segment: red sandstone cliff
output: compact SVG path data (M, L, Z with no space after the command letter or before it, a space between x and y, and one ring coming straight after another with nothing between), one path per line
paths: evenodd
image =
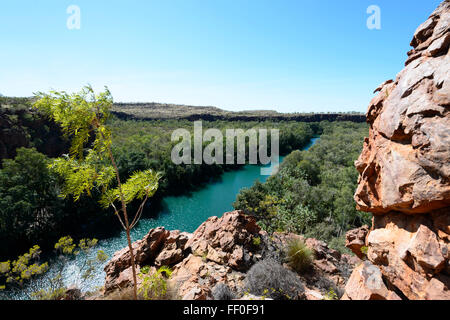
M450 88L450 0L445 0L416 31L411 42L412 49L403 69L394 80L387 81L375 90L379 94L370 102L366 116L370 127L369 137L365 139L363 150L355 165L360 174L357 189L354 197L359 210L374 213L372 229L348 233L348 246L361 255L358 251L364 243L368 248L367 261L354 271L347 285L345 299L450 299Z

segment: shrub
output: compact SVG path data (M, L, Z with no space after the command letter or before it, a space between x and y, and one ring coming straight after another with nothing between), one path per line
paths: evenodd
M303 298L304 294L304 288L302 283L295 273L285 268L273 259L265 259L253 265L248 272L245 280L244 287L245 291L255 295L269 297L273 299L283 300L288 299L296 299Z
M286 254L289 265L295 270L300 273L304 272L310 268L314 259L314 254L312 250L306 246L306 245L302 240L298 239L293 239L288 242L287 247Z
M339 300L338 296L335 291L334 291L332 287L324 296L323 300Z
M323 295L325 300L332 300L339 299L343 296L344 292L343 288L342 288L338 286L330 279L326 277L320 277L314 284L320 291Z
M366 256L367 256L368 251L368 247L366 246L362 246L360 250L363 255Z
M252 242L253 246L258 247L261 245L261 238L259 237L254 237L252 240Z
M149 268L144 268L138 276L142 281L142 283L138 290L139 295L145 300L164 299L168 299L168 285L167 280L171 277L172 271L167 267L162 265L154 274L149 274Z
M218 283L212 290L212 294L215 300L233 300L235 297L234 293L231 290L228 285L227 285L223 283Z

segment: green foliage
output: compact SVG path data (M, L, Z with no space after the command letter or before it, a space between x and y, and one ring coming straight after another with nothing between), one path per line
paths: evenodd
M338 296L335 291L331 288L325 295L323 299L324 300L339 300Z
M89 141L90 135L93 131L95 138L93 145L93 150L98 154L104 153L107 149L110 143L111 132L105 125L106 121L110 116L110 112L113 101L110 91L106 88L104 92L96 95L91 86L86 86L80 92L71 94L64 92L51 91L49 94L40 92L36 95L37 99L33 106L41 112L51 118L60 125L64 133L72 139L70 151L71 155L75 158L84 159L84 146Z
M268 232L279 231L287 231L320 239L332 243L335 249L344 250L341 242L346 230L366 224L370 222L370 214L356 211L353 194L356 187L358 174L353 164L361 152L363 139L367 134L367 125L362 123L338 122L330 123L324 120L317 131L323 131L318 142L307 151L294 151L284 159L277 174L268 178L264 184L257 182L250 188L245 188L240 191L233 206L257 218L260 226Z
M55 201L58 193L57 180L57 176L50 171L48 167L49 159L34 149L18 148L16 159L7 159L3 161L3 169L0 170L0 239L5 246L13 243L18 246L25 241L29 248L30 243L34 243L51 232L55 225L58 224L65 215L63 209L63 203Z
M148 267L143 270L146 272L141 272L138 276L142 281L141 285L138 290L139 294L146 300L153 300L162 299L166 297L168 293L168 285L167 281L171 276L172 272L170 268L166 266L162 266L155 272L149 275L149 269Z
M126 204L130 203L135 199L142 200L144 196L148 197L152 197L156 191L158 187L158 182L161 177L160 173L155 173L151 170L142 171L133 173L126 183L122 184L121 190L123 194L123 199ZM109 207L111 205L116 201L120 200L120 192L119 188L115 188L105 192L101 200L101 204L105 207Z
M62 196L72 195L75 201L79 200L80 196L85 193L91 196L91 190L95 188L102 193L101 204L106 208L111 206L121 225L126 232L129 247L131 248L130 230L138 223L144 208L147 199L153 195L158 187L159 174L150 169L142 172L136 172L122 185L119 172L111 147L112 141L110 127L106 125L113 102L112 96L107 88L101 93L96 95L91 86L86 86L81 92L70 95L64 92L38 93L38 100L34 103L34 107L50 117L61 126L64 133L71 138L70 157L62 157L55 160L52 167L65 181L65 186L62 192ZM141 199L145 196L132 221L128 220L127 205L134 199ZM132 267L134 286L134 298L137 299L137 288L136 273L133 252L130 257ZM83 279L90 277L94 268L89 261L86 272L82 275ZM111 184L115 176L118 188L112 189ZM114 204L117 199L121 202L120 210ZM85 150L85 146L93 138L89 149ZM110 160L110 166L105 162Z
M362 246L360 250L363 255L366 256L367 256L368 251L368 247L366 246Z
M191 121L183 120L154 120L150 121L122 120L112 119L109 123L112 129L113 135L112 149L118 165L121 177L130 176L134 171L143 170L150 168L163 174L158 191L160 195L178 194L189 190L218 176L227 170L243 166L238 164L228 165L224 164L176 165L171 160L171 153L174 143L170 141L173 130L180 128L187 129L193 137L193 125ZM244 130L264 128L280 129L280 154L285 154L308 143L313 134L310 124L291 121L283 121L279 122L267 121L262 122L254 121L202 121L203 129L216 128L222 131L224 151L226 144L226 129L240 128Z
M75 201L79 200L80 196L86 192L89 196L92 189L96 188L103 193L101 204L105 207L113 206L115 200L122 200L127 204L136 199L141 199L145 196L145 200L153 195L158 187L159 174L150 169L140 172L136 172L123 184L114 189L109 189L114 177L119 178L114 170L115 162L111 150L112 141L110 128L106 123L109 118L113 102L111 94L107 88L101 93L96 95L91 86L86 86L78 93L69 94L62 92L38 93L34 107L51 118L62 127L63 132L71 139L70 157L62 157L55 160L51 167L65 179L65 186L62 192L63 197L73 195ZM86 150L85 147L93 136L91 148ZM112 165L106 165L107 158L111 161ZM118 210L114 210L118 215Z
M312 265L314 258L314 253L302 240L298 239L291 239L287 244L286 253L286 257L289 265L295 270L300 273L302 273L310 269Z
M259 247L261 244L261 238L259 237L255 237L252 239L252 243L255 247Z
M39 260L41 253L40 246L35 245L26 253L20 256L15 260L11 262L10 261L0 262L0 281L4 280L3 281L7 284L19 286L23 286L24 282L29 280L36 276L40 275L44 273L48 270L48 263L44 263L40 264ZM6 285L2 283L2 288L5 289Z
M83 162L65 156L54 160L50 167L54 171L64 178L65 182L61 193L61 197L64 198L69 195L73 195L75 201L78 201L83 194L87 193L90 197L92 188L96 188L104 192L109 185L110 185L115 177L114 167L105 164L96 153L90 150Z
M58 242L55 245L55 249L59 251L63 254L74 254L75 248L76 248L76 244L73 244L73 240L70 236L67 236L60 238Z

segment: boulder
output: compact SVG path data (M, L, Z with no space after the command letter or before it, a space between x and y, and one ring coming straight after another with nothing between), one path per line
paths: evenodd
M84 298L81 289L75 286L69 286L71 287L67 288L61 300L81 300Z
M185 245L188 240L190 235L186 233L182 233L177 230L173 231L165 230L162 226L151 230L143 239L136 241L132 244L135 260L137 272L139 272L140 268L147 265L159 267L163 265L171 265L181 261L184 257L185 251ZM128 246L115 253L110 261L106 265L104 269L106 273L105 284L105 291L106 293L114 289L130 285L132 282L132 271L130 259L130 252Z
M178 296L184 299L211 299L211 286L218 282L226 282L231 288L238 289L244 277L240 271L248 268L258 256L255 252L259 249L254 246L253 239L260 236L260 230L254 218L247 216L240 211L226 212L221 218L212 217L205 221L193 234L177 231L169 231L161 227L153 229L141 240L136 241L132 245L135 256L137 272L144 266L150 266L153 273L163 265L173 267L172 281L176 284ZM132 273L129 248L127 247L115 253L113 257L104 268L106 273L105 286L105 293L128 286L132 285Z
M448 243L437 236L437 231L433 223L431 214L410 215L394 212L380 216L375 216L373 229L367 238L368 246L368 253L367 258L372 262L380 267L386 281L390 283L400 290L404 296L410 299L426 299L432 295L435 299L439 296L435 293L429 294L430 289L442 288L441 297L448 297L448 288L450 284L445 274L441 274L448 262L447 250Z
M314 238L308 238L305 242L308 247L314 252L315 259L323 259L327 260L340 259L341 255L339 251L333 249L328 247L328 246L324 241L318 240Z
M212 217L208 219L195 231L193 235L185 245L190 248L194 255L203 256L207 259L223 265L227 265L236 270L245 270L249 268L251 264L251 260L252 242L255 237L259 237L260 228L257 226L256 221L253 217L247 216L241 211L226 212L221 218L216 217Z
M354 229L351 230L346 233L346 239L345 246L351 250L357 256L361 259L363 259L365 254L361 251L362 247L366 246L366 238L369 232L369 227L366 225L362 226L362 227Z
M187 242L192 235L188 233L175 230L176 231L171 231L169 235L165 240L164 244L161 250L154 260L155 265L159 267L165 265L170 266L175 264L183 260L184 256L185 246Z
M352 274L345 288L345 295L343 296L343 300L349 299L350 300L400 300L400 297L395 292L388 290L383 281L382 274L379 268L368 261L363 261L358 267L354 269Z

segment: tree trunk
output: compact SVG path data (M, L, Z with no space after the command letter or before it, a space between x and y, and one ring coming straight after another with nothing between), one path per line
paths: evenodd
M125 229L127 237L128 246L130 251L130 260L132 268L133 282L134 288L133 292L134 300L137 300L137 281L135 263L134 256L131 239L130 234L130 228L128 218L125 201L124 200L122 191L122 187L119 175L119 171L112 153L110 146L108 146L108 150L110 158L115 170L119 189L120 199L122 206L122 210L124 215L125 225Z
M126 231L127 237L128 245L130 252L130 260L132 268L133 282L133 295L135 300L137 300L137 279L136 272L134 255L132 247L131 237L130 236L130 231L128 227ZM126 219L126 223L128 226L128 219Z

